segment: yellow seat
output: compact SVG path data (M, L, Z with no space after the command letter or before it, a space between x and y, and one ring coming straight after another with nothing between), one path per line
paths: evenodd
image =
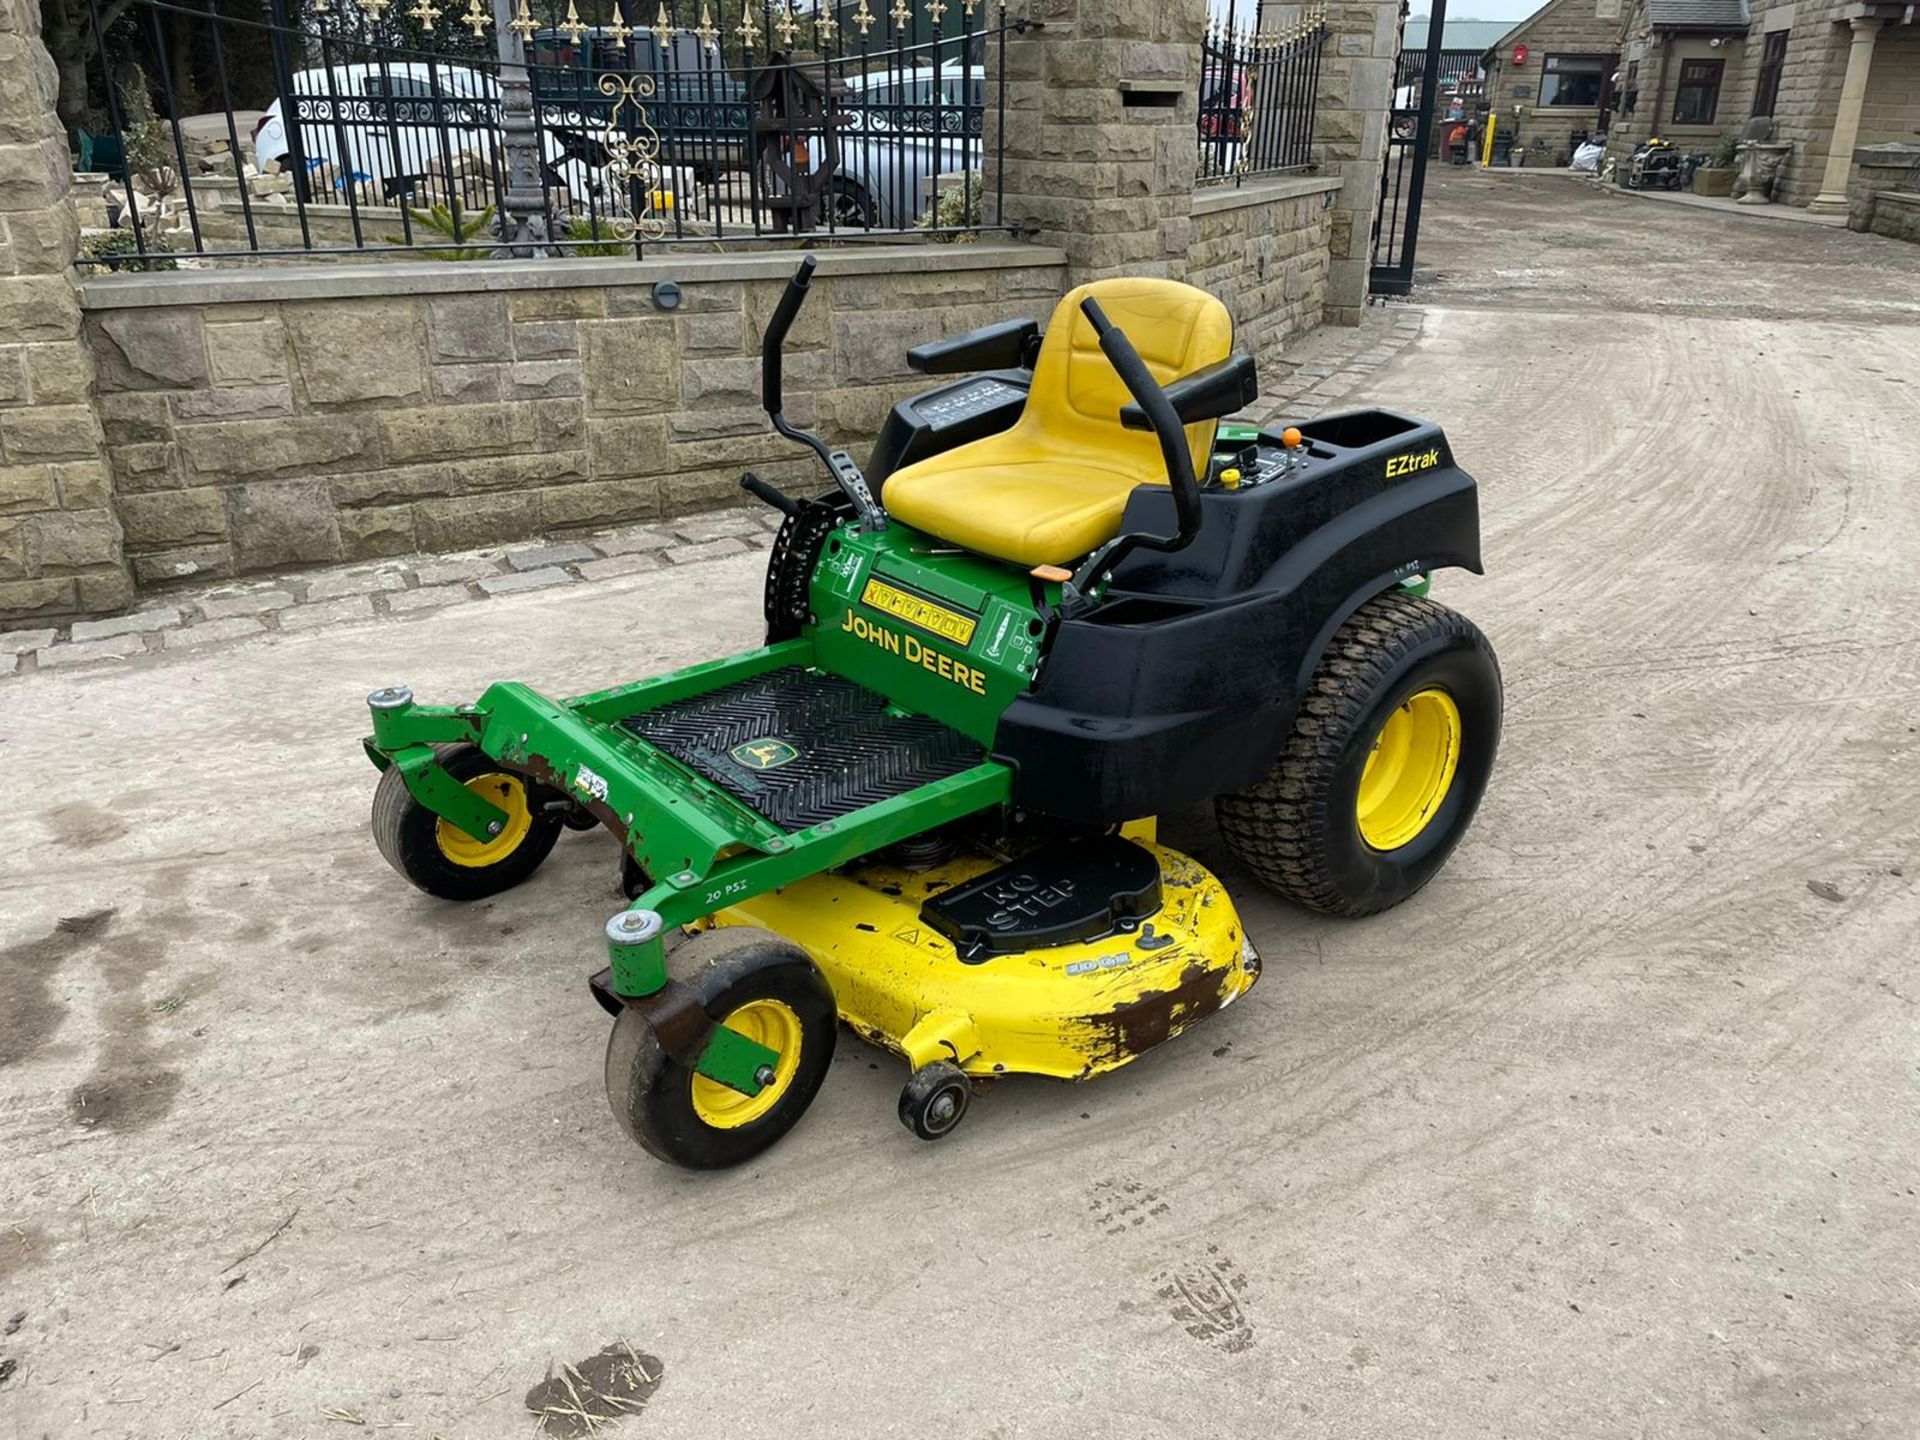
M1103 352L1079 304L1091 295L1130 339L1158 383L1164 384L1228 357L1232 341L1232 316L1219 300L1199 289L1169 280L1117 278L1079 286L1059 302L1042 342L1027 403L1013 428L902 468L884 481L883 504L901 522L963 548L1024 566L1068 563L1115 537L1129 493L1139 484L1167 484L1165 465L1154 433L1123 429L1117 413L1132 398ZM1186 426L1196 474L1204 476L1213 445L1215 421Z

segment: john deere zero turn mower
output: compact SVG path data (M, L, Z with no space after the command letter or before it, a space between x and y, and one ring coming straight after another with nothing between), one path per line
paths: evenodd
M909 1063L898 1113L924 1139L950 1133L983 1083L1014 1073L1082 1080L1119 1067L1245 993L1261 963L1221 882L1157 838L1153 816L1213 799L1222 835L1252 874L1312 910L1358 917L1398 904L1431 879L1468 826L1495 756L1503 698L1496 660L1477 628L1422 593L1435 568L1481 569L1476 489L1436 425L1378 409L1330 416L1277 433L1216 424L1257 397L1254 361L1231 352L1232 319L1217 298L1169 280L1112 279L1078 288L1060 302L1044 335L1031 319L998 324L910 352L916 370L953 378L895 407L864 469L781 414L781 348L816 266L805 258L764 336L764 402L777 431L815 450L836 484L828 497L795 502L749 474L742 485L786 516L768 562L763 648L563 701L502 681L468 705L420 705L404 687L371 695L375 839L392 866L429 895L473 901L525 881L567 828L606 827L620 843L630 905L605 927L610 962L589 984L614 1021L604 1072L614 1116L652 1154L691 1167L721 1167L751 1158L794 1126L826 1076L840 1020Z

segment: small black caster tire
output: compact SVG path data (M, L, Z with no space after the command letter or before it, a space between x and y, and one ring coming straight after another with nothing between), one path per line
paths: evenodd
M1464 833L1486 788L1498 748L1503 702L1500 668L1487 640L1473 623L1437 602L1394 589L1369 599L1339 628L1321 658L1282 750L1266 780L1215 802L1220 831L1235 855L1264 882L1308 910L1354 918L1380 912L1407 899L1434 878Z
M574 832L584 832L593 830L601 826L601 821L584 807L574 806L566 810L559 812L561 824L566 830Z
M372 830L379 852L398 873L427 894L451 901L468 902L496 895L525 881L549 855L560 833L561 820L542 805L552 792L504 768L475 745L454 744L435 747L437 758L448 774L509 814L502 836L485 843L472 838L421 804L408 790L397 767L389 767L381 776L372 807Z
M665 1052L643 1012L628 1006L616 1017L605 1061L606 1090L613 1115L629 1136L655 1157L689 1169L710 1170L738 1165L760 1154L790 1131L814 1099L828 1072L837 1040L837 1011L831 987L803 949L767 931L746 927L725 927L694 936L669 954L669 971L710 1018L782 1053L773 1078L758 1096L748 1097L698 1073Z
M898 1111L901 1122L919 1138L930 1141L939 1140L952 1132L964 1117L972 1095L971 1081L957 1065L944 1061L936 1061L913 1072L899 1096Z

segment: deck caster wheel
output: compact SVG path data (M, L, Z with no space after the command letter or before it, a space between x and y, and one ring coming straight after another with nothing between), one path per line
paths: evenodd
M938 1140L951 1133L965 1115L972 1093L971 1081L957 1065L944 1061L936 1061L913 1072L899 1096L898 1111L902 1124L925 1141Z
M568 831L583 832L594 830L600 826L600 820L584 807L574 806L560 812L561 825Z
M476 840L420 803L407 788L397 767L389 767L381 776L373 803L372 828L378 849L394 869L425 893L453 901L473 901L497 894L525 881L553 849L563 822L541 805L543 788L504 768L476 746L457 744L434 747L439 763L453 778L506 813L500 835Z
M669 971L711 1019L776 1052L779 1059L757 1078L763 1089L748 1097L667 1054L642 1010L626 1007L616 1019L605 1060L606 1089L614 1116L629 1136L656 1157L691 1169L719 1169L745 1162L774 1144L799 1120L825 1079L837 1039L837 1011L831 988L805 951L768 931L744 927L726 927L696 935L669 953Z
M1502 716L1502 685L1498 663L1486 639L1470 621L1432 600L1390 590L1367 601L1335 633L1320 661L1291 731L1268 778L1248 789L1220 797L1215 806L1221 832L1236 856L1266 883L1308 909L1349 918L1373 914L1403 901L1432 879L1460 840L1480 800L1495 760Z

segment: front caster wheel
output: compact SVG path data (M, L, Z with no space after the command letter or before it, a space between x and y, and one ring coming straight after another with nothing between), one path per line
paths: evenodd
M729 1087L668 1054L642 1010L627 1007L616 1018L606 1057L606 1088L613 1115L630 1137L656 1157L691 1169L716 1169L741 1164L774 1144L799 1120L822 1084L834 1053L838 1014L830 987L803 949L766 931L744 927L727 927L695 936L672 952L668 963L675 982L689 989L693 1001L713 1021L778 1054L758 1079L762 1088L752 1097Z
M936 1061L913 1072L902 1091L898 1108L901 1122L916 1135L925 1140L938 1140L951 1133L965 1115L971 1096L971 1082L959 1067L947 1061Z
M421 804L407 788L398 768L390 766L380 777L372 812L372 830L379 850L393 868L425 893L453 901L473 901L500 893L526 880L553 849L563 823L542 804L549 791L506 769L472 744L435 746L438 761L452 778L506 813L500 835L478 840Z

